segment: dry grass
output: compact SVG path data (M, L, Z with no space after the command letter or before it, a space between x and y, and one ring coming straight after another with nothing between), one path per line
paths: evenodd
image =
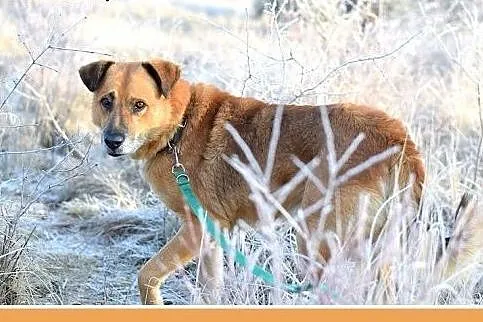
M428 173L422 212L424 218L440 218L429 230L416 227L406 230L402 219L411 216L402 199L388 206L392 215L379 245L374 248L363 243L356 256L350 256L335 235L333 245L339 255L328 265L324 278L328 291L294 295L267 287L226 257L225 288L220 302L224 304L332 304L432 304L437 303L468 304L477 302L475 288L482 274L481 261L458 267L453 275L443 276L434 262L441 237L452 230L451 215L465 190L481 197L482 162L477 165L481 129L476 87L481 82L483 11L477 0L455 1L380 0L379 17L360 9L344 15L337 1L297 0L298 10L283 13L276 18L269 11L259 18L246 16L242 4L228 11L198 2L132 0L104 2L27 0L0 4L0 100L4 99L30 63L29 51L36 57L47 45L113 54L114 59L143 59L160 56L182 63L186 79L213 83L232 92L281 103L293 102L319 104L348 101L375 105L405 122L423 154ZM136 270L176 231L177 222L143 183L137 163L126 159L108 159L98 151L98 137L84 138L92 129L88 112L89 94L78 79L77 70L83 64L106 56L86 53L51 49L33 66L0 112L0 208L3 218L0 222L0 304L137 304ZM269 221L270 230L256 232L242 225L232 236L236 244L253 259L274 269L289 280L297 280L294 264L299 260L293 245L293 232L285 224ZM195 286L196 270L192 265L169 279L163 290L165 298L173 303L188 304L199 302L200 290ZM377 277L377 267L382 263L391 267L391 285L382 285ZM483 215L481 202L475 204L466 231L477 224ZM256 201L261 209L273 209L266 195L258 195ZM54 146L53 150L14 154L4 152L45 149ZM85 159L73 154L72 144L83 154L89 152ZM64 133L72 143L65 143Z

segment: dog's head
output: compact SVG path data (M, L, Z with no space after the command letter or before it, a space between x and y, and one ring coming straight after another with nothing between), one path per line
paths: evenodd
M135 62L121 63L109 61L100 61L94 62L80 68L79 73L84 84L94 95L92 106L92 118L94 123L102 129L101 140L108 154L114 156L129 154L135 157L143 157L151 150L162 149L173 135L177 125L180 121L187 103L187 91L179 86L180 70L179 66L165 60L153 60L146 62Z

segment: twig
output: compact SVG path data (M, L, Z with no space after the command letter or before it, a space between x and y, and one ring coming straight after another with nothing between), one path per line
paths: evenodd
M14 129L26 127L36 127L40 125L38 124L22 124L20 125L14 125L0 126L0 129Z
M18 36L19 40L20 38L21 43L27 51L31 60L35 60L34 59L33 55L29 47L26 43L22 36L19 33Z
M229 123L228 122L225 126L226 130L230 133L237 144L242 150L244 153L250 165L251 169L257 173L257 175L259 175L263 177L263 171L262 171L260 166L257 161L250 148L234 127Z
M285 184L273 193L273 194L280 203L283 203L294 188L303 182L308 178L310 180L314 180L318 181L317 185L319 186L320 181L312 172L316 167L320 165L320 158L318 157L315 158L307 164L305 164L295 156L292 156L292 160L297 167L301 170L297 172L296 175L291 178L290 181Z
M243 96L247 83L252 77L251 70L250 62L249 47L249 41L248 22L248 18L249 20L248 13L248 9L245 9L246 18L245 22L246 40L246 53L247 61L248 75L246 79L244 80L242 89L241 94L241 96Z
M476 84L477 88L477 103L479 111L480 131L480 137L478 145L477 153L477 157L476 161L475 170L473 178L473 185L477 185L477 180L479 168L480 160L482 156L483 138L483 113L481 105L480 83L479 82Z
M291 156L292 162L301 170L296 174L298 175L303 174L303 178L305 179L305 177L311 181L317 188L320 191L325 194L326 193L326 189L324 185L320 179L315 175L313 171L316 167L320 165L320 158L318 157L314 158L307 166L304 162L302 162L297 156L293 155ZM312 162L313 166L309 166Z
M276 150L278 145L278 141L280 136L280 132L284 107L283 105L279 105L276 109L273 123L271 137L269 145L269 149L267 153L267 158L264 176L265 184L269 185L271 176L275 162Z
M282 58L282 75L281 79L282 89L284 85L285 87L286 77L286 67L287 61L285 58L282 46L282 38L280 33L280 29L278 23L278 21L275 17L273 21L274 28L277 38L278 45L281 58Z
M408 44L414 39L425 31L420 31L412 36L394 49L386 53L369 57L349 60L343 63L337 67L328 72L321 80L314 85L310 87L303 90L292 99L289 104L293 103L299 98L305 95L305 94L314 90L321 85L335 73L344 68L348 66L353 64L371 61L374 62L374 61L383 59L393 55L399 51Z
M282 62L283 60L284 59L277 58L261 51L257 48L253 46L249 46L249 45L246 40L235 34L227 28L212 21L204 18L200 16L193 16L195 15L189 17L195 20L199 20L212 26L224 32L228 35L238 40L248 46L250 50L257 53L266 58L276 62Z
M349 147L343 154L339 160L337 162L337 166L338 170L342 168L344 164L346 164L349 160L352 155L357 149L360 144L365 138L365 134L363 133L359 133L357 137L353 140Z
M63 32L61 33L59 38L58 39L62 38L79 24L84 21L87 20L87 16L85 16L83 17L74 23ZM51 43L53 39L54 33L50 39L49 38L49 43Z
M401 151L401 147L397 146L392 147L387 149L380 153L376 154L372 156L362 163L348 170L337 178L336 183L337 186L341 186L355 176L363 172L368 169L374 165L379 163L387 159Z
M7 155L16 155L31 154L36 153L49 151L64 147L70 144L66 142L67 143L62 143L58 145L53 146L48 148L39 148L34 150L16 151L0 151L0 156Z
M96 54L111 57L113 57L113 55L107 53L89 50L85 50L72 48L68 48L55 46L49 45L48 48L53 50L64 51L77 52L91 54Z
M327 109L328 108L324 106L320 106L320 110L323 129L326 138L327 152L327 157L330 176L334 175L338 172L337 165L337 158L335 144L334 136Z
M37 62L36 65L44 68L48 69L57 73L59 72L58 70L52 67L42 64Z

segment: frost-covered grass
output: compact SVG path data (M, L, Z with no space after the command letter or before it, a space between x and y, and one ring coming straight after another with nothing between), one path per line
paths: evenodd
M391 217L377 249L363 242L354 256L334 236L333 248L341 251L325 268L324 279L328 292L311 292L297 296L266 287L227 257L221 304L381 304L427 304L440 303L467 304L478 302L474 289L483 272L479 263L460 265L452 276L440 276L442 268L432 263L441 237L454 228L451 217L463 193L468 190L481 198L482 162L477 162L481 130L476 84L481 83L483 13L479 1L382 1L378 19L364 9L343 14L337 1L298 0L298 12L286 12L276 17L270 11L258 19L239 4L231 10L227 0L214 3L141 0L111 1L3 1L0 5L0 100L4 99L30 63L29 50L35 58L47 45L112 54L116 60L143 60L159 56L176 61L183 66L183 76L193 82L202 81L213 83L233 93L281 103L291 102L317 104L347 101L374 105L403 120L423 154L428 175L422 212L424 218L440 218L439 222L428 230L419 226L406 230L401 219L411 215L402 201L391 204ZM78 78L77 71L84 63L107 57L97 54L49 49L31 69L0 112L0 302L30 304L138 304L136 270L177 230L177 220L158 200L144 183L140 174L140 164L126 159L110 159L99 152L97 131L90 125L89 94ZM232 235L237 245L253 259L291 280L299 278L294 264L300 259L293 244L293 231L285 223L268 221L257 232L242 223ZM169 278L163 289L165 299L178 304L199 303L200 290L195 285L197 270L191 265ZM469 232L483 216L481 202L474 204L471 220L465 226ZM260 209L270 210L272 206L267 196L254 193ZM385 284L377 275L381 266L390 267L391 276ZM465 235L460 237L451 252L464 248Z

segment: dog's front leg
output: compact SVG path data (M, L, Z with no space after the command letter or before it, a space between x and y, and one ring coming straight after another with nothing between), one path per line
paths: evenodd
M200 223L196 219L185 221L176 235L154 256L143 266L139 272L138 279L138 284L140 292L141 302L144 304L163 304L159 289L167 277L178 268L181 268L192 259L200 254L200 250L202 233Z
M205 234L203 238L200 257L199 260L199 283L201 287L201 298L205 304L217 304L220 300L220 292L223 286L223 251L219 245Z

